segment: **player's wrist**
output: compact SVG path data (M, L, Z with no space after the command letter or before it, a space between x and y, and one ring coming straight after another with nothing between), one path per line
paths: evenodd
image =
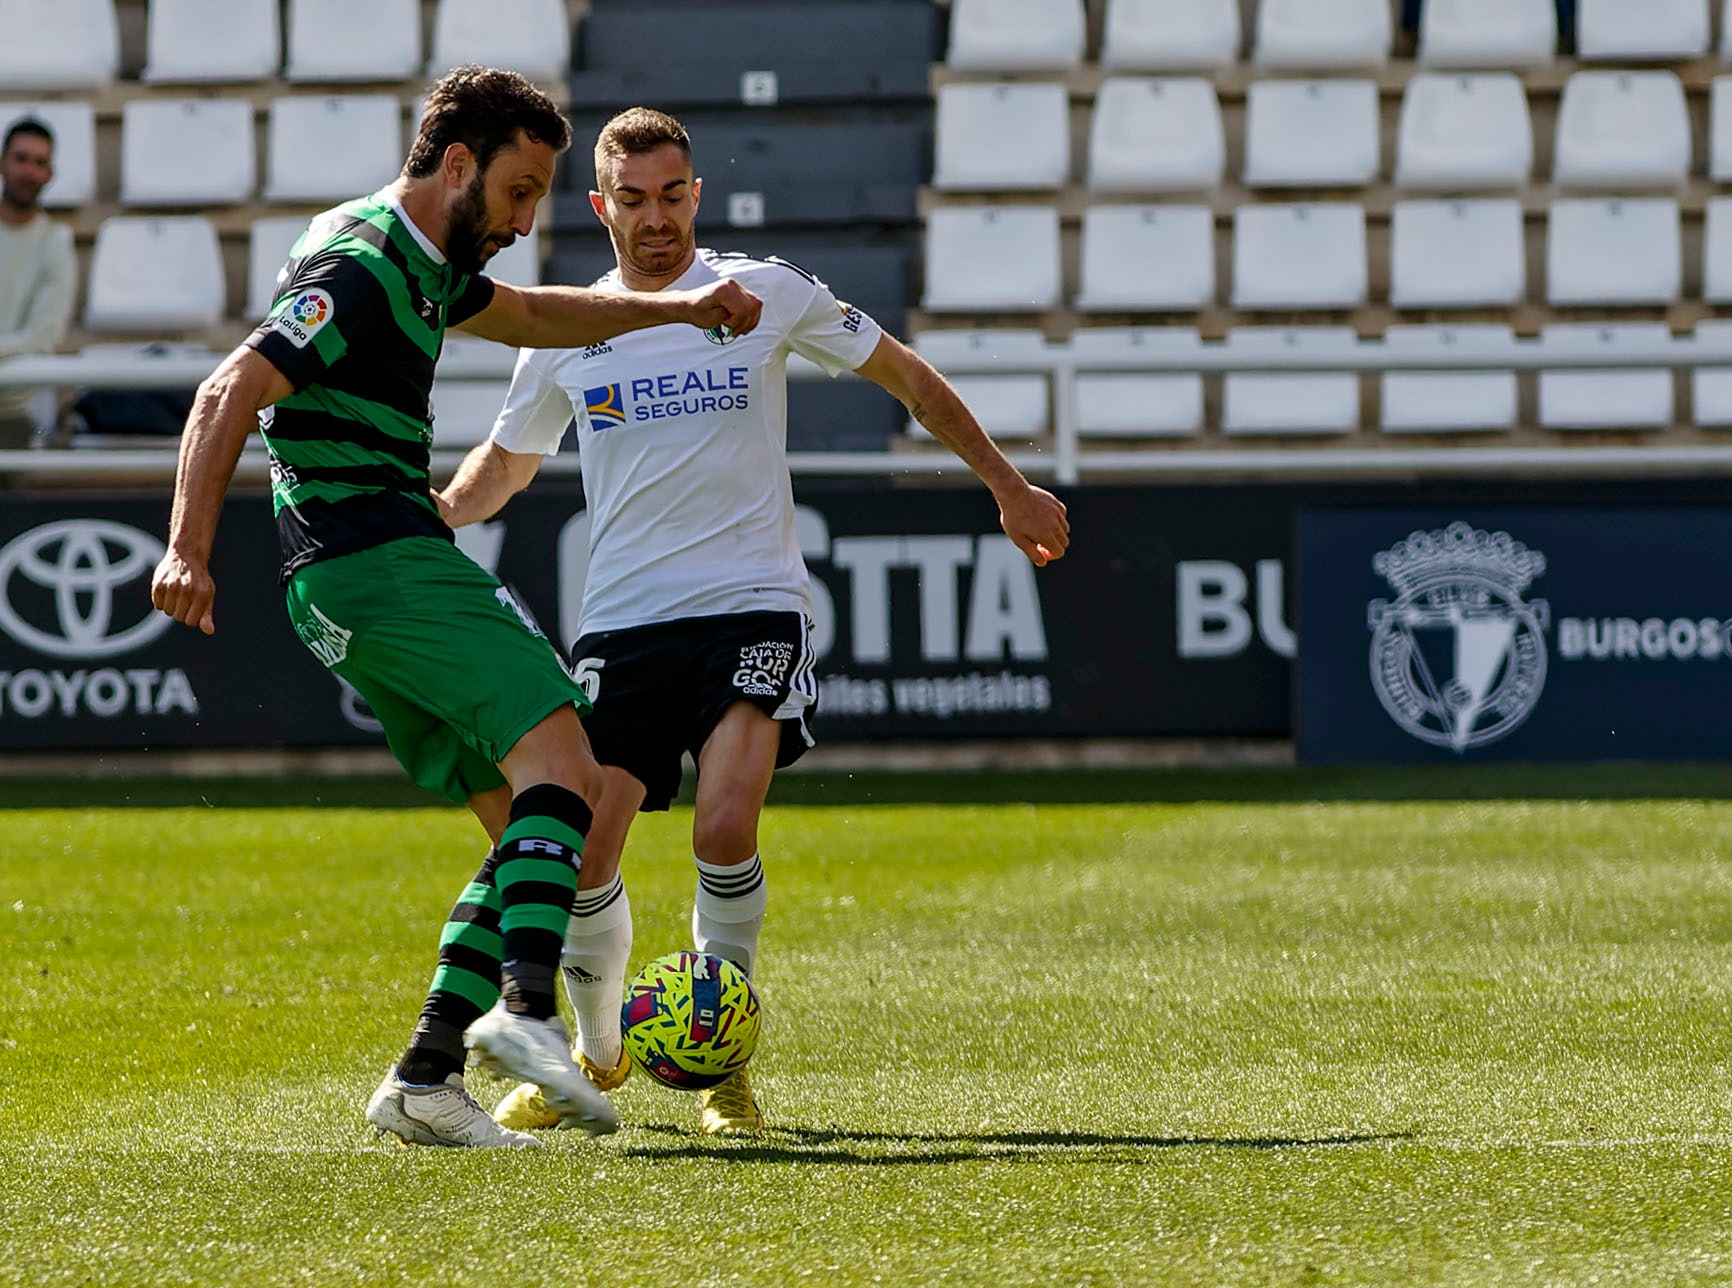
M208 562L212 543L208 540L202 542L188 538L171 537L165 546L168 554L185 565L203 568Z

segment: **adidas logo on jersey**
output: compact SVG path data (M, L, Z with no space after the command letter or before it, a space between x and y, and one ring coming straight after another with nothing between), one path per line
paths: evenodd
M581 358L586 360L613 353L611 346L608 342L604 341L599 343L587 346L581 351Z

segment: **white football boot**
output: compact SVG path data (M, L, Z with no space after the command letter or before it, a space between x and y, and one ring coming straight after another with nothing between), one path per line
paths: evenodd
M566 1126L581 1129L593 1136L613 1132L620 1126L617 1112L608 1098L587 1079L572 1060L569 1041L564 1025L557 1017L540 1020L506 1011L502 1002L473 1023L466 1032L464 1042L484 1068L537 1085L548 1108L559 1115Z
M367 1105L365 1117L380 1133L392 1133L404 1142L430 1146L484 1148L511 1148L540 1147L542 1142L530 1135L502 1127L467 1093L461 1074L451 1074L444 1084L420 1089L404 1084L393 1065Z

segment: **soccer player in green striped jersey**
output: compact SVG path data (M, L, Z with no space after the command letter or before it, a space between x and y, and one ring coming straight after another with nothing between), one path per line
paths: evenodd
M499 583L457 550L429 489L430 389L446 328L520 347L588 346L639 328L676 323L746 333L756 325L761 301L732 281L688 292L604 293L562 286L519 290L482 273L493 253L528 233L571 132L558 107L517 74L472 66L450 72L432 88L404 171L389 187L321 214L293 248L269 316L202 384L183 435L167 549L152 582L154 604L179 622L213 633L215 588L208 567L221 502L248 433L261 427L269 450L286 601L295 632L323 663L362 694L384 725L389 745L416 782L470 805L495 845L445 924L431 992L407 1048L367 1105L368 1121L406 1141L431 1145L527 1146L536 1138L499 1127L465 1092L466 1047L482 1062L538 1084L567 1122L596 1134L618 1126L614 1109L576 1068L554 1004L554 980L600 774L578 718L589 703L546 640Z

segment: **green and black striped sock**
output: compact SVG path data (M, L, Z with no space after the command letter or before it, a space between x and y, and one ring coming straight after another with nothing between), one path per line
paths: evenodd
M442 1083L450 1074L463 1072L466 1059L463 1037L465 1029L498 1001L501 982L501 901L494 877L500 856L493 850L456 903L441 934L438 964L426 1002L407 1050L398 1063L399 1078L415 1086Z
M544 1020L556 1014L555 985L565 934L575 895L584 837L591 824L591 811L580 797L565 788L545 782L524 790L513 799L509 824L499 845L500 860L494 874L500 898L502 939L501 992L508 1011Z

